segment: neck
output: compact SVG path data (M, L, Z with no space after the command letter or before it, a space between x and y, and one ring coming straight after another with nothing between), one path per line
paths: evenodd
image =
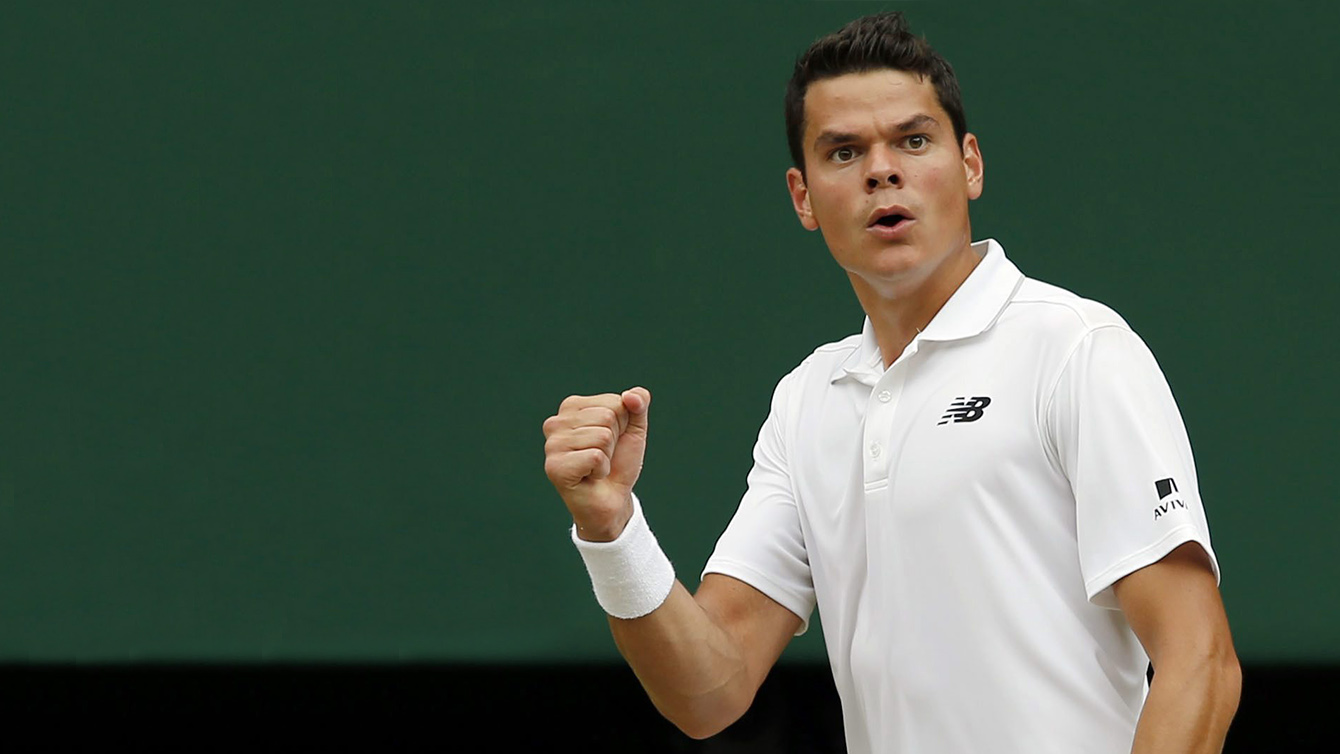
M886 369L901 355L908 345L929 323L980 262L981 257L966 243L961 249L947 257L923 279L899 286L874 285L869 281L849 273L855 293L870 321Z

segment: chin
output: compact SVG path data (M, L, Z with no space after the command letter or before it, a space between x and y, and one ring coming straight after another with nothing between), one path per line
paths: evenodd
M929 273L932 266L929 260L916 247L900 245L892 247L885 247L877 252L866 267L869 273L880 278L895 281L911 278L923 278Z
M923 265L911 264L896 265L891 264L848 271L854 279L859 279L863 285L873 290L882 298L900 298L913 293L924 283L929 276L930 270Z

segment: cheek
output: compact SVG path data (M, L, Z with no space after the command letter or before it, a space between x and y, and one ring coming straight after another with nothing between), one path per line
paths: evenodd
M959 165L950 165L930 166L921 171L916 178L917 182L925 191L927 196L932 197L936 205L942 207L953 207L966 203L966 179Z
M809 196L810 208L822 228L838 221L843 203L840 193L840 188L832 183L819 181L811 184Z

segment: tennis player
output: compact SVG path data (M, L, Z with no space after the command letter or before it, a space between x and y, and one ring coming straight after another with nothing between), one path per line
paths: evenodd
M572 533L618 646L659 710L691 737L710 737L740 717L791 637L804 631L817 607L842 708L849 752L907 754L1220 752L1239 698L1240 672L1218 588L1218 574L1187 434L1167 382L1145 343L1108 307L1023 275L995 239L973 242L968 207L984 190L983 152L967 126L953 69L894 12L859 19L814 43L797 61L786 95L786 125L794 166L785 174L792 204L803 228L820 231L867 316L860 333L818 348L779 382L757 441L746 492L691 595L676 578L633 491L647 447L651 394L640 386L617 394L568 397L545 423L547 473L574 519Z

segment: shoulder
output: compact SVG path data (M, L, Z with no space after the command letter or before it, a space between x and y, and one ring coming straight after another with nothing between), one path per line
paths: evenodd
M826 343L817 347L798 365L794 371L798 371L811 366L821 368L828 366L835 368L860 349L862 335L858 331L839 340Z
M1103 303L1080 296L1064 288L1031 278L1025 278L1008 308L1018 310L1017 314L1060 328L1068 327L1077 331L1087 331L1105 327L1117 327L1129 330L1129 325L1115 310Z
M1089 395L1091 408L1102 409L1123 406L1127 413L1134 414L1133 404L1157 405L1153 399L1133 403L1121 397L1133 394L1137 387L1152 396L1166 389L1166 379L1153 353L1145 342L1117 312L1103 303L1082 297L1060 287L1026 278L1006 312L1013 311L1018 332L1032 334L1025 348L1033 361L1049 365L1041 371L1046 377L1042 382L1049 407L1056 407L1058 395L1065 406L1077 407Z
M788 373L783 377L782 382L806 384L816 380L826 385L843 366L854 362L860 357L862 334L857 332L835 341L825 343L817 347Z
M1064 288L1031 278L1025 278L1003 313L999 323L1003 329L1027 338L1039 347L1049 351L1059 351L1058 356L1062 357L1097 331L1118 331L1130 336L1135 336L1134 331L1122 316L1106 304L1080 296Z
M828 389L837 375L841 375L844 366L854 365L860 358L862 334L856 333L840 339L820 345L780 378L774 390L771 408L773 415L788 415L808 396L812 397Z
M997 342L1012 358L1031 365L1040 406L1053 407L1056 394L1065 383L1077 390L1088 390L1102 384L1157 377L1161 379L1161 370L1145 342L1119 313L1104 303L1078 295L1067 289L1031 278L1025 278L1001 315L996 327Z

